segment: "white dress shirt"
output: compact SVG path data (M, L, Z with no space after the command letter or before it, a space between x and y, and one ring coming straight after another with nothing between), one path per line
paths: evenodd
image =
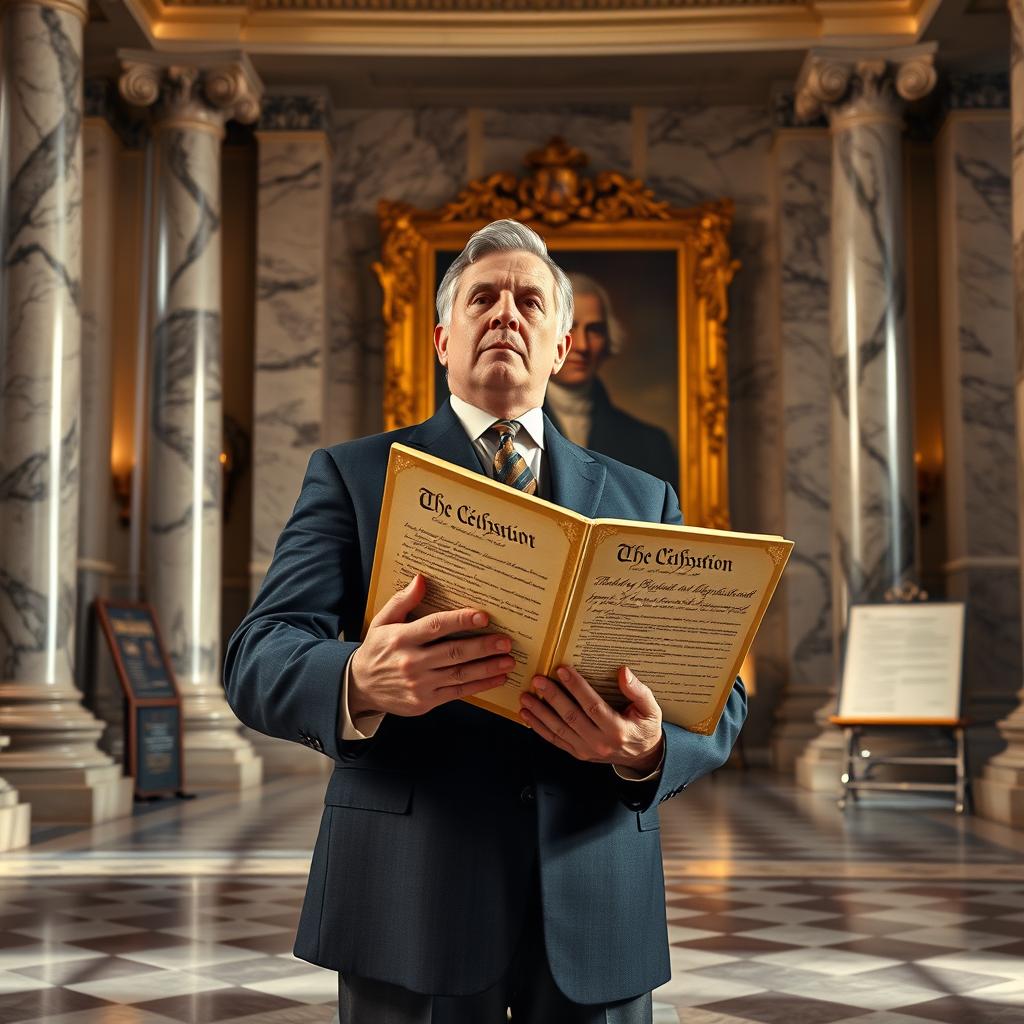
M489 427L498 419L492 414L476 407L451 394L450 404L477 452L483 457L485 465L491 466L498 447L499 435ZM514 448L525 459L536 479L540 482L541 464L544 447L544 417L541 407L535 407L516 418L521 425L513 441ZM384 717L383 712L369 712L359 715L355 721L349 714L348 695L351 657L345 667L339 712L341 739L346 740L367 740L375 734ZM650 775L641 775L631 769L612 766L619 777L633 781L646 781L655 777L661 772L660 764Z

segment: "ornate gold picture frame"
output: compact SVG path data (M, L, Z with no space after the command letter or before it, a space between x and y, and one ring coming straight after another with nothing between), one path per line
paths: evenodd
M673 373L677 408L675 428L680 502L688 524L728 528L726 326L727 288L740 263L731 258L727 237L733 214L732 200L723 199L680 210L656 199L650 188L617 172L602 172L589 179L579 172L588 160L583 153L554 138L545 148L527 154L528 174L497 173L471 182L455 200L436 210L419 210L407 204L382 200L379 205L383 257L374 267L383 289L383 313L386 325L384 427L388 430L422 421L435 411L435 353L432 345L439 256L459 253L472 233L494 219L513 217L540 232L556 260L578 253L674 254L675 295L662 298L674 312L677 338Z

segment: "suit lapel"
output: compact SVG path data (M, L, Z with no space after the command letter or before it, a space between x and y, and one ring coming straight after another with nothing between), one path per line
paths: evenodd
M416 427L405 442L409 447L414 447L466 469L479 473L483 472L480 460L460 421L455 414L449 401L445 401L433 416Z
M592 459L584 450L566 440L545 414L545 458L549 460L548 465L553 503L590 517L594 516L604 489L606 473L605 467ZM415 427L405 443L474 472L483 473L479 457L447 400L432 417Z
M545 414L545 456L549 461L552 495L551 499L554 503L589 517L595 516L604 489L606 474L605 467L591 458L582 448L572 444L559 433L549 417Z

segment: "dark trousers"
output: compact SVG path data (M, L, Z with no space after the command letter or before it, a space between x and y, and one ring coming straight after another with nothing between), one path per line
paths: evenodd
M509 1008L513 1024L652 1024L652 1001L650 993L612 1004L588 1005L571 1002L560 991L552 978L544 945L538 883L535 886L522 936L506 973L495 985L481 993L459 997L423 995L390 983L352 976L339 976L339 1024L507 1024Z

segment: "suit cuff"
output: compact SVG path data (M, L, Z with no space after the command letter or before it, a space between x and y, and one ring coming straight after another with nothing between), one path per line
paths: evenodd
M339 734L342 741L365 740L372 738L383 720L385 713L381 712L374 712L364 713L354 720L350 715L348 698L351 658L346 663L343 676L341 700L339 702Z
M646 775L641 775L636 771L625 766L621 767L616 765L612 765L614 772L623 780L635 782L646 782L654 780L658 778L663 768L665 759L665 751L667 744L663 744L662 755L658 765L655 770Z

